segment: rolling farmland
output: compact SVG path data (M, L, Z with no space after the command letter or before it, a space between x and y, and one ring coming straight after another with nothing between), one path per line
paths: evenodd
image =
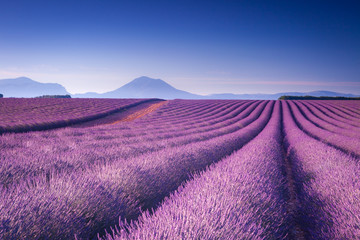
M6 98L0 100L0 133L7 132L19 132L33 130L40 130L56 128L100 118L119 111L123 109L131 107L143 102L152 101L156 101L156 99L126 99L116 100L112 99L108 100L90 99L52 99L50 98L45 100L37 98L28 99L20 98Z
M352 100L284 100L280 101L240 100L176 100L164 101L157 99L0 99L0 239L227 239L360 239L360 101Z

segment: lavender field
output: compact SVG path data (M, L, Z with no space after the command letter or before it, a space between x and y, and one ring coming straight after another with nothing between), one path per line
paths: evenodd
M176 100L164 101L157 99L0 99L0 239L189 239L360 239L360 100L296 100L292 101L238 100Z

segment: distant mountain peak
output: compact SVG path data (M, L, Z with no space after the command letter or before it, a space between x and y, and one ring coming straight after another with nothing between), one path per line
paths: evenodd
M349 94L327 91L314 91L305 93L303 92L290 92L271 94L234 94L230 93L224 94L213 94L205 96L193 94L188 92L177 89L164 81L160 79L151 78L146 76L142 76L137 78L117 89L106 93L88 93L71 95L74 97L101 98L141 98L184 99L271 99L275 100L284 95L302 96L309 95L318 97L321 96L328 96L359 97L359 95ZM69 94L62 85L55 83L44 83L38 82L26 77L19 77L17 78L0 80L0 93L4 95L4 97L33 97L45 95L67 95Z
M136 77L133 81L132 79L132 82L137 81L164 81L160 79L151 78L146 76L142 76L137 78Z
M17 84L17 85L21 84L25 84L34 83L34 82L38 83L38 82L26 77L17 77L19 78L7 79L0 80L0 83L5 84Z
M23 77L18 77L13 79L20 80L24 80L35 81L27 77L21 76Z
M17 78L0 80L0 92L6 97L35 97L45 95L70 95L62 85L55 83L42 83L31 79L26 77L19 77Z
M140 76L142 77L136 78L127 84L125 85L132 84L138 84L151 85L155 86L161 84L163 84L171 87L173 87L164 81L160 79L156 79L145 76Z
M235 94L231 93L219 94L213 94L205 96L193 94L188 92L177 89L166 82L160 79L151 78L146 76L141 76L131 81L119 88L115 90L106 93L100 94L95 93L77 94L72 96L77 97L85 97L92 98L90 97L111 98L151 98L174 99L176 98L181 99L266 99L266 100L270 99L274 100L278 99L281 95L289 95L302 96L306 95L323 96L323 95L334 96L356 97L355 95L349 94L338 93L327 91L314 91L309 93L297 92L291 92L271 94Z
M166 99L183 98L187 99L192 98L198 98L198 95L193 94L175 88L161 79L156 79L145 76L140 76L142 77L136 78L123 86L113 91L103 94L102 97L111 98L161 98Z

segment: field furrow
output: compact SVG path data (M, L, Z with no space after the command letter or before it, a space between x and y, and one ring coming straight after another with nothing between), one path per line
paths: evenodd
M288 104L298 126L300 126L302 130L311 136L343 151L346 153L353 154L356 156L360 156L360 141L356 138L354 138L338 134L324 129L314 124L305 117L304 113L302 113L300 109L291 101L286 101L287 105Z
M229 123L225 121L221 124L204 129L200 127L195 132L184 134L182 128L174 129L172 134L163 134L158 136L141 137L136 141L131 144L123 142L123 138L119 138L121 131L112 131L106 128L91 128L93 132L88 129L78 129L75 131L72 129L64 129L53 131L50 135L45 132L37 133L15 134L11 134L0 137L0 141L3 143L4 149L0 154L0 162L2 162L0 169L1 184L5 186L9 186L24 179L35 176L46 176L61 173L67 173L86 170L94 165L103 164L115 161L124 161L132 157L157 151L169 147L176 147L184 145L208 140L212 138L228 134L234 132L247 126L260 116L266 104L265 101L259 104L252 105L244 110L236 110L235 117ZM99 131L107 130L104 135ZM75 136L80 141L73 141ZM38 148L36 152L33 151L34 147ZM96 139L90 139L93 135ZM76 136L81 132L81 136ZM68 137L66 133L70 133Z
M123 222L114 237L109 234L106 239L142 239L147 240L154 239L286 239L292 224L287 212L286 180L281 169L283 164L282 141L279 101L275 106L270 120L262 132L242 148L205 171L197 175L164 201L152 216L147 212L143 213L139 221L128 225Z
M275 101L247 100L176 100L164 101L153 99L75 99L70 101L59 99L21 99L0 101L3 125L17 131L40 130L21 133L0 133L0 239L133 239L360 239L360 233L360 120L360 101L315 100ZM59 122L73 123L71 119L86 122L51 130L44 129L59 127ZM88 122L89 116L102 117Z
M345 104L345 106L340 103L342 102L338 102L335 101L331 102L327 102L321 103L324 105L336 110L340 115L341 116L348 119L356 121L359 117L359 115L355 113L355 112L350 109L347 108Z
M154 101L150 101L152 102L146 102L130 108L126 108L123 110L106 116L98 119L76 124L69 126L72 128L84 128L93 127L101 125L113 124L115 122L132 121L138 118L138 117L142 117L154 111L163 105L168 103L168 101L162 101L158 102Z
M330 104L335 105L339 107L345 111L346 111L352 114L357 117L360 117L360 109L358 105L358 101L356 100L352 100L344 102L342 101L336 100L331 102L330 103Z
M327 120L327 121L336 125L340 127L342 127L346 129L358 129L360 126L360 122L357 126L356 123L357 122L351 121L349 120L344 118L339 115L335 114L335 113L324 106L315 102L305 102L309 105L313 106L315 110L316 112L317 110L318 115L322 117L322 119Z
M290 109L287 103L283 102L285 141L287 148L289 158L293 166L296 185L301 208L299 210L302 225L305 230L307 239L358 239L360 236L360 206L358 199L360 199L360 183L359 179L360 173L359 159L340 151L309 136L299 129Z
M105 228L115 225L119 219L135 219L139 214L139 207L143 210L156 207L163 199L176 189L195 172L200 170L237 150L253 138L264 128L270 117L275 102L267 102L264 111L260 111L248 126L231 133L205 141L163 150L150 154L131 159L125 162L121 161L115 161L104 165L96 166L80 174L73 174L64 176L58 175L45 179L34 177L32 181L24 182L9 190L3 190L1 206L3 214L1 221L7 224L6 230L1 233L3 238L45 238L70 239L75 233L81 238L94 238L98 232L103 232ZM22 231L15 231L22 227Z
M192 116L185 117L180 121L176 118L168 118L156 112L144 119L140 119L134 123L119 125L112 127L107 126L106 130L110 129L115 131L121 129L120 136L126 136L127 143L132 140L133 137L145 136L149 139L154 140L164 138L183 136L195 133L204 132L233 124L239 120L248 116L261 102L245 102L245 104L239 104L219 113L216 113L210 116L200 116L196 117Z
M360 128L347 129L342 127L337 126L336 123L330 123L321 118L317 115L316 109L312 108L312 107L302 103L303 102L294 101L294 103L306 118L309 121L316 126L323 129L337 134L346 136L360 140L360 132L357 132L357 130L360 130Z
M0 99L0 134L8 132L20 132L44 130L68 126L73 124L80 123L104 117L110 114L118 112L127 108L135 106L139 104L151 101L161 101L156 99L71 99L48 99L44 98L36 99L18 99L17 98Z

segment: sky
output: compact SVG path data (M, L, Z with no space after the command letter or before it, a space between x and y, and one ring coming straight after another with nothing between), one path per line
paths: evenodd
M161 79L179 89L199 94L222 93L275 93L287 91L303 91L324 90L360 94L360 4L359 0L349 1L316 0L312 1L287 0L281 1L234 0L204 1L175 0L171 1L132 1L88 0L84 1L56 0L36 1L12 0L0 2L0 79L25 76L40 82L55 82L61 84L71 93L97 92L101 93L118 88L137 77L144 76Z

